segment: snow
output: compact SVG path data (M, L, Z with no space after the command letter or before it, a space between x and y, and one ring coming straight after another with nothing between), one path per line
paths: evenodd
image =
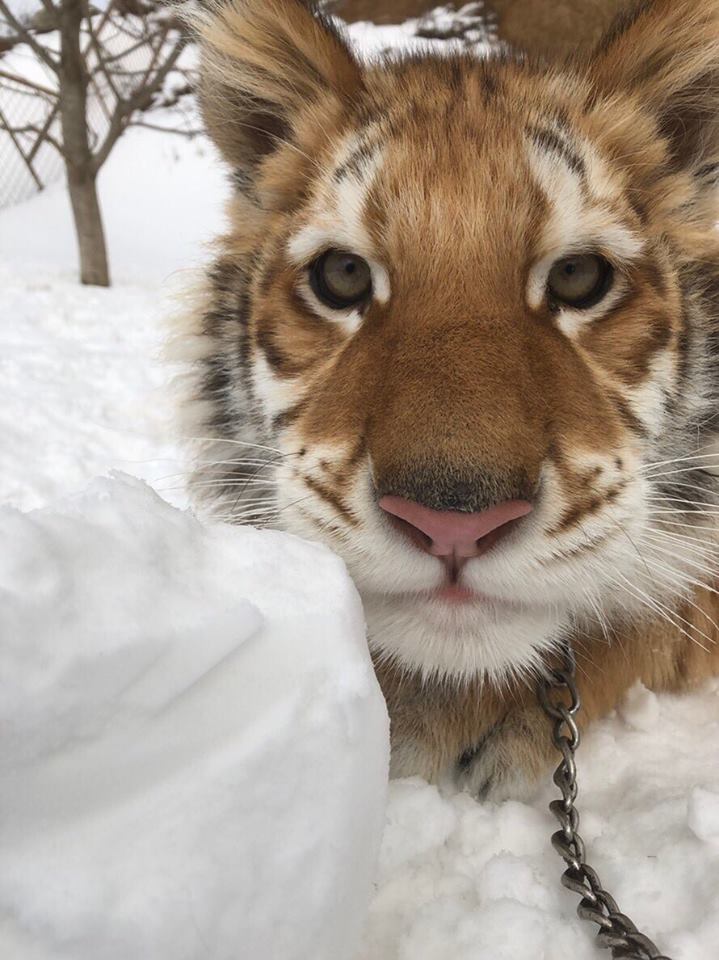
M466 4L456 9L446 6L439 6L421 18L413 18L399 24L378 25L361 21L346 26L346 31L353 47L366 62L371 63L386 54L392 55L398 51L410 51L417 54L428 53L443 55L470 47L476 54L481 55L490 49L489 44L494 37L494 32L490 25L482 23L475 8L479 4ZM452 37L450 31L461 22L465 27L464 42ZM336 21L344 27L341 21Z
M357 960L531 960L570 957L574 960L599 960L607 955L593 946L590 926L575 916L577 897L559 886L563 864L548 842L557 825L546 806L559 792L547 782L529 803L478 804L465 794L445 794L417 779L392 783L375 897L371 908L365 944ZM623 910L675 960L705 960L716 955L719 944L719 747L719 681L692 695L658 695L636 685L620 711L592 729L578 753L580 830L588 846L588 859Z
M0 380L13 402L0 405L0 500L27 509L44 505L56 497L78 490L95 476L114 466L161 484L170 499L183 503L182 467L176 446L170 442L173 398L167 387L175 372L162 361L163 344L169 327L168 315L179 308L179 297L207 256L207 244L223 227L223 204L226 196L225 175L210 144L203 137L189 142L140 129L127 132L101 173L99 186L115 285L109 289L79 287L76 280L77 265L69 201L60 184L0 214L0 287L4 293L0 323Z
M14 960L227 958L393 960L602 960L590 927L575 916L577 898L559 884L562 864L548 842L556 825L546 806L555 793L548 778L527 803L484 804L415 779L391 783L384 815L385 718L368 670L359 609L341 567L326 552L283 535L200 525L184 510L183 464L169 432L171 370L159 360L177 290L207 255L205 245L223 226L224 175L209 144L135 130L125 136L100 176L115 286L107 291L78 287L68 206L60 187L0 214L0 503L12 504L0 516L0 955ZM581 829L591 862L625 911L676 960L706 960L719 954L719 688L715 680L691 695L657 695L635 686L616 713L592 729L579 751ZM367 49L404 41L411 27L351 30ZM386 820L369 912L364 911L381 817ZM126 476L94 481L114 469L148 480L153 490ZM280 947L249 938L284 937Z
M81 489L93 477L114 466L153 480L175 473L178 480L165 480L165 486L181 486L181 468L175 447L168 443L169 400L165 388L169 376L160 363L162 305L150 287L80 288L75 280L39 269L31 277L19 276L2 264L0 274L5 321L0 326L0 374L4 396L13 400L0 405L0 500L28 510L52 502L57 496Z
M688 807L688 824L690 829L700 841L719 844L719 793L697 787L692 792Z
M0 954L6 957L44 956L72 960L124 960L128 957L234 958L241 943L244 956L305 960L353 960L370 891L384 810L388 761L388 720L366 647L361 604L341 562L324 549L275 532L200 523L189 513L172 508L139 481L119 477L96 481L83 495L38 512L0 509L0 634L4 638L0 677Z

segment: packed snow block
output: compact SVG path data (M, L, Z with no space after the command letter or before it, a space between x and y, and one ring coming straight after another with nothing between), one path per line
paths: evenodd
M383 823L388 756L388 719L366 648L361 604L341 562L325 549L276 532L200 523L190 514L175 510L138 481L119 477L95 483L85 495L56 509L26 513L0 509L0 957L17 960L352 960L361 936Z

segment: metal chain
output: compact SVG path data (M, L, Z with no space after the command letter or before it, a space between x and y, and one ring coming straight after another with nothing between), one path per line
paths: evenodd
M640 933L630 919L620 912L615 900L604 890L596 871L586 863L584 842L578 832L579 816L575 803L578 792L575 759L575 754L580 742L580 736L575 717L582 705L576 683L576 661L570 646L566 645L563 665L550 671L548 677L541 682L538 693L541 706L553 723L553 742L561 754L562 759L553 776L553 781L561 791L562 797L551 802L550 809L559 822L560 828L551 838L553 846L568 866L561 878L562 885L582 896L577 911L580 917L600 925L596 941L601 948L611 949L614 960L671 960L661 953L648 937Z

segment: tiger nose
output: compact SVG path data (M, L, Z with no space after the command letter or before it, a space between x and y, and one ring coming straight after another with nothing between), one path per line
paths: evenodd
M480 512L438 511L399 496L385 495L379 501L379 507L399 521L398 525L419 546L434 556L443 557L469 558L478 556L509 532L515 521L531 512L533 506L525 500L513 500L500 503Z

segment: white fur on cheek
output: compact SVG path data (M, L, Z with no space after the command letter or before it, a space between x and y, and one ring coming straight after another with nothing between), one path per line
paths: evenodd
M649 434L656 439L660 435L664 425L666 414L666 394L675 378L677 357L672 350L664 350L652 359L649 373L641 384L628 390L627 401L633 412L646 428Z
M255 395L260 402L263 411L269 421L296 403L302 396L302 388L295 379L278 377L273 371L265 358L259 350L255 350L252 367L252 376Z

